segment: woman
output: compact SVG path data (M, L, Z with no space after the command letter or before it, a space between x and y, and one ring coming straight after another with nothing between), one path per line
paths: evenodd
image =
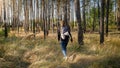
M62 41L61 42L61 46L63 55L64 55L64 59L67 60L67 45L69 41L69 38L71 38L71 43L73 41L72 36L70 30L70 26L68 25L63 21L61 21L60 24L61 24L61 28L59 29L58 30L58 40Z

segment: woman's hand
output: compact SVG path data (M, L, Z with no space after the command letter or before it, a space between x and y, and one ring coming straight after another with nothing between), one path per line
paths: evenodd
M72 43L73 41L72 37L71 39L70 39Z

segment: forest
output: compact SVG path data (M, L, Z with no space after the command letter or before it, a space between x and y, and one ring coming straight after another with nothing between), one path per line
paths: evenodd
M0 0L0 68L120 68L120 0ZM67 48L67 53L68 57L67 61L64 61L61 49L61 41L58 40L59 29L61 28L61 21L62 21L66 22L64 23L70 26L70 30L72 37L73 41L68 43Z

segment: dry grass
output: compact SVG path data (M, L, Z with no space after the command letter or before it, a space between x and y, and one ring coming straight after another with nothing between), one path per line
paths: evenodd
M0 38L0 64L0 68L119 68L120 66L120 45L120 36L117 34L113 34L108 36L110 37L105 37L105 43L102 45L99 44L99 35L95 33L88 33L84 34L84 46L79 47L78 43L77 45L77 41L76 36L77 38L76 32L71 33L73 34L74 42L68 44L68 55L69 57L67 61L65 61L64 62L62 52L61 54L60 44L57 40L56 34L50 34L46 40L43 39L43 34L37 34L37 35L36 39L31 38L27 38L23 40L20 42L23 37L28 35L17 35L11 34L9 38L8 39Z

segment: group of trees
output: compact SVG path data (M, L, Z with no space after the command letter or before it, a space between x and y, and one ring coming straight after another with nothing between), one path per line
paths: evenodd
M78 42L81 46L82 45L84 44L83 39L84 38L83 35L87 30L88 26L92 24L92 26L90 26L92 31L96 31L95 30L97 26L99 27L98 31L100 34L100 43L103 43L104 41L104 31L106 32L106 36L108 36L108 25L111 21L111 23L115 23L117 26L118 30L120 30L120 0L83 0L3 0L3 4L2 15L0 18L2 18L2 22L4 23L5 31L5 37L7 37L7 31L8 25L11 26L12 30L17 30L19 34L19 30L20 26L23 26L24 30L26 33L30 31L34 33L34 37L36 33L36 31L40 31L40 27L44 32L44 37L45 39L48 34L50 29L54 32L54 26L55 24L58 29L59 27L60 22L58 21L63 20L67 23L65 24L73 24L76 22L77 22L78 36ZM104 30L104 25L106 25L106 30ZM109 18L111 19L115 19L113 20L109 20ZM74 14L75 12L75 16Z

